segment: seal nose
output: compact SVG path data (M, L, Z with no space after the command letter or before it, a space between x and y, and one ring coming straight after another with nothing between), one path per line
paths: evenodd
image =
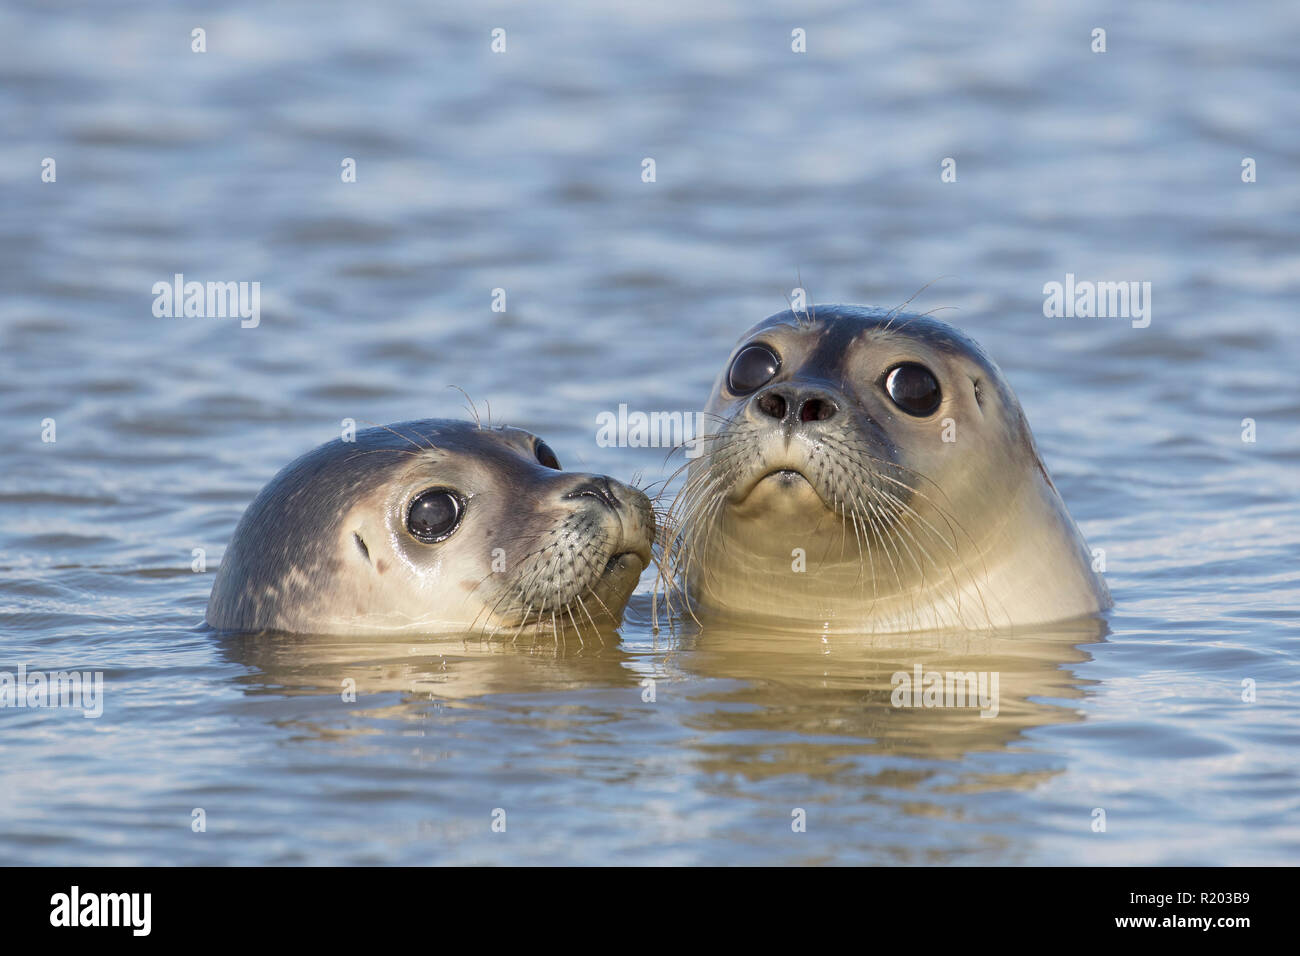
M596 476L587 478L571 491L564 496L568 498L576 498L586 496L594 497L613 510L618 510L620 503L608 478L604 476Z
M764 390L754 397L753 404L761 415L787 424L829 420L839 411L839 405L829 392L814 388L801 387L787 383L781 383Z

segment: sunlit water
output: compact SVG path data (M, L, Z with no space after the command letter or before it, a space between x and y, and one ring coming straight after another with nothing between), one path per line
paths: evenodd
M1281 863L1300 851L1300 680L1297 676L1300 255L1300 127L1293 120L1300 61L1300 8L1277 3L1187 4L844 4L466 5L405 4L10 4L0 9L0 433L0 668L103 670L104 716L69 710L0 709L0 861L58 863L800 863ZM494 416L545 435L567 467L653 481L675 467L661 449L600 448L594 436L600 411L699 409L733 341L802 281L817 299L893 306L937 278L913 304L961 326L992 353L1019 393L1049 468L1091 545L1103 549L1116 606L1105 622L1018 634L824 638L711 622L676 636L649 628L649 574L617 639L560 649L442 640L254 639L219 635L201 626L214 568L243 508L283 463L339 433L341 423L462 415L459 385ZM1000 713L891 707L891 674L915 667L1000 673ZM154 317L152 285L179 272L192 279L261 282L262 321ZM1043 318L1043 284L1078 278L1152 282L1152 321ZM507 53L490 52L491 28L507 29ZM790 52L793 28L807 30L808 53ZM357 160L357 183L340 182L343 158ZM940 182L943 158L957 159L957 182ZM42 158L57 160L57 182L40 181ZM1090 50L1093 28L1107 29L1107 53ZM208 52L191 53L191 29L202 26ZM1256 160L1258 182L1242 183L1242 158ZM657 182L641 182L643 158L656 159ZM495 288L507 290L507 312L490 311Z

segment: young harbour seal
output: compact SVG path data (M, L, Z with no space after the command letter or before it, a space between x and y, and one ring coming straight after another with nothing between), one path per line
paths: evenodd
M480 427L473 423L428 419L363 430L350 442L335 439L289 464L261 491L240 520L217 573L207 611L207 623L220 630L347 634L387 632L477 632L517 634L525 627L557 631L616 624L651 555L655 519L645 494L607 477L563 472L553 450L536 436L514 427Z
M1041 460L1019 403L998 368L974 341L934 318L855 306L833 305L773 315L747 331L731 354L706 407L702 454L689 465L687 479L669 511L661 573L672 589L683 585L692 607L822 624L829 629L889 632L950 628L983 629L1028 625L1086 615L1111 606L1108 590Z

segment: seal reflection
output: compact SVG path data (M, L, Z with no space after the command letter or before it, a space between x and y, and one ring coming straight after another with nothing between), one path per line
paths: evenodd
M628 741L637 740L639 724L667 717L698 770L757 779L793 773L821 779L861 771L858 760L875 754L940 761L1020 747L1032 729L1082 720L1072 703L1085 697L1088 683L1074 676L1073 667L1091 659L1086 646L1105 640L1106 623L1092 617L1015 632L934 631L908 635L830 635L811 629L777 629L761 621L703 615L686 629L661 638L657 645L626 646L612 630L578 640L510 643L463 637L365 639L311 635L226 635L221 642L226 657L250 669L238 682L249 695L332 696L345 706L314 711L303 723L321 737L339 736L342 713L420 720L439 708L469 708L506 736L521 722L552 725L576 709L595 709L624 726ZM922 686L909 698L899 677L915 678L967 674L997 692L994 706L983 705L977 693L953 701L950 681L940 691ZM624 758L634 774L639 761L634 748ZM527 708L501 701L527 695ZM426 724L428 735L438 736L437 726Z

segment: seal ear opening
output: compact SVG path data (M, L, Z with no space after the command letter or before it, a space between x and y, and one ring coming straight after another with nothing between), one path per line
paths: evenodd
M974 395L977 405L982 413L984 405L984 398L982 388L982 382L976 378L972 378Z
M353 537L356 544L364 559L369 563L371 560L368 548L364 541L358 533L354 531Z

